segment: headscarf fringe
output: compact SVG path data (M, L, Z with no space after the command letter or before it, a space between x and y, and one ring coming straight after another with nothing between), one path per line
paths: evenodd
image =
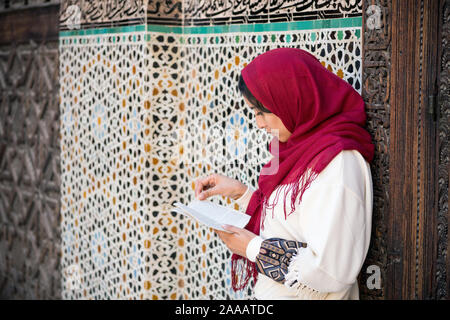
M232 287L235 292L245 289L250 281L251 277L253 277L253 284L257 281L257 271L255 263L252 262L246 258L235 254L232 255L231 263L232 283Z

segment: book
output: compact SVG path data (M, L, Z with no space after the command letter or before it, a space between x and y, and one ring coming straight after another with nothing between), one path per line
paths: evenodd
M246 214L222 205L217 204L207 200L194 200L187 205L187 206L179 202L175 202L173 211L177 212L196 220L205 225L214 229L231 233L233 233L222 228L222 225L226 224L235 226L240 228L244 228L250 220L250 216Z

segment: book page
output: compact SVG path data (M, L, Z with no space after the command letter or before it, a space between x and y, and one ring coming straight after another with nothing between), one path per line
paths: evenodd
M250 219L249 215L221 205L219 205L207 200L199 201L201 200L194 200L186 206L179 202L176 202L174 211L184 214L199 221L200 222L208 226L218 230L229 232L221 227L224 224L232 225L241 228L245 227Z

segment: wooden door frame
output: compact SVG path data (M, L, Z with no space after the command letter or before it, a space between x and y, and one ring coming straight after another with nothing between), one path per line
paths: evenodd
M391 9L391 38L390 119L389 208L385 223L387 228L387 263L384 281L386 299L433 299L436 295L437 226L436 221L438 206L437 170L439 161L438 146L437 104L439 99L437 83L440 67L440 25L442 7L445 0L393 0Z
M31 40L37 43L53 41L58 41L59 37L59 5L48 5L46 6L34 7L17 10L12 10L0 13L0 45L6 45L22 43L27 43Z

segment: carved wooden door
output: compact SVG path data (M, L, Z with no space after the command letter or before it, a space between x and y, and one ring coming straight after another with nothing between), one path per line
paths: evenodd
M448 253L448 195L449 167L448 148L449 104L449 64L448 53L450 0L399 0L393 1L364 1L363 17L365 18L363 94L366 102L369 118L368 126L373 135L377 148L376 157L372 167L374 187L374 213L372 245L360 279L362 298L408 299L449 299L450 257ZM365 282L370 276L363 273L371 264L381 268L382 284L380 288L368 288Z
M31 2L8 1L0 3L0 299L56 299L61 297L60 251L61 245L60 226L60 166L59 123L58 28L59 4L55 1L35 1Z

